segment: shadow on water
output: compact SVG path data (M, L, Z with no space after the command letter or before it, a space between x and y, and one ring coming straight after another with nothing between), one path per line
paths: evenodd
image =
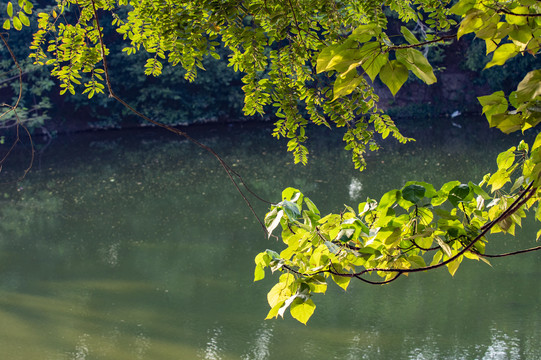
M332 287L326 296L316 297L317 311L307 327L290 320L262 321L267 312L266 295L273 278L253 284L253 257L266 248L280 249L279 243L268 240L214 158L180 138L152 130L83 135L56 139L40 156L40 162L22 182L2 187L0 216L0 358L14 359L418 359L539 359L541 355L537 342L540 337L539 287L535 286L540 275L538 254L497 261L492 268L480 263L466 263L453 279L444 271L417 275L380 288L354 283L347 292ZM464 128L404 129L415 133L418 141L403 146L388 141L380 152L367 155L368 169L361 174L353 169L347 153L341 150L340 134L316 131L310 143L310 164L305 167L293 164L291 156L271 138L269 128L247 125L196 130L196 135L225 158L263 198L278 201L282 189L290 185L302 189L323 212L340 211L345 202L353 206L367 197L378 198L387 190L401 187L407 179L431 182L437 187L447 181L481 179L483 174L494 170L495 155L516 143L518 138ZM525 223L524 236L498 240L496 246L517 246L531 241L538 225ZM268 205L254 201L255 209L262 218Z

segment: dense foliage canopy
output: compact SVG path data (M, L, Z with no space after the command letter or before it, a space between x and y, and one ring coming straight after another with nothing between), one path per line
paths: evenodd
M407 141L391 119L378 108L373 82L380 81L395 95L411 76L429 85L438 81L424 51L427 47L458 39L471 33L484 42L489 59L484 68L503 65L514 56L537 56L541 43L541 2L537 0L461 0L457 2L430 0L344 1L270 0L232 1L118 0L57 0L56 5L39 14L39 29L33 37L31 57L36 64L51 66L51 74L60 81L61 93L83 93L90 99L105 92L131 109L114 91L107 63L110 50L102 25L109 21L126 43L122 51L129 55L145 51L150 55L144 67L145 75L158 76L164 71L164 63L183 66L187 80L195 79L205 56L220 57L222 47L229 51L229 65L243 74L244 111L246 115L263 114L272 110L277 118L273 136L289 138L288 149L293 152L296 162L306 163L308 151L305 144L309 124L345 128L344 139L356 168L365 168L365 149L377 150L376 134L384 139L391 135L401 142ZM537 209L534 216L541 221L539 182L541 170L541 135L531 144L523 142L498 155L498 171L487 175L479 184L450 181L437 191L432 184L410 181L402 188L389 191L378 201L369 198L355 209L348 207L341 213L322 216L316 206L297 189L285 189L281 202L274 206L264 219L269 235L281 224L281 238L287 247L280 253L268 250L256 256L255 281L263 278L267 267L283 273L269 294L270 317L284 314L288 308L294 317L305 324L315 309L311 294L325 292L329 278L345 289L353 277L376 285L387 283L410 273L430 270L446 266L453 275L463 259L485 260L489 233L501 232L512 234L528 209ZM541 120L541 69L531 69L510 94L499 91L478 98L489 124L507 133L534 128ZM33 5L29 0L19 0L16 4L8 3L4 29L28 27Z

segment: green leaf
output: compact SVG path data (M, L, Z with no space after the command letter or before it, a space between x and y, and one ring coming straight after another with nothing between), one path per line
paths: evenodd
M304 200L309 210L315 214L320 214L320 212L316 206L309 198L305 197Z
M407 27L403 26L402 25L401 30L400 30L407 42L413 45L416 44L420 43L419 42L415 36Z
M460 182L455 180L455 181L448 182L441 187L436 196L432 198L431 203L434 206L438 206L445 202L448 198L449 192L454 188L459 185L460 185Z
M448 198L452 205L456 207L461 202L465 200L470 194L470 187L466 184L460 184L452 189L449 193Z
M14 17L12 18L13 24L13 25L15 29L20 31L22 28L22 24L18 17Z
M424 197L426 189L422 186L414 184L406 186L402 190L402 197L406 200L416 204Z
M492 115L504 113L508 110L508 103L503 91L497 91L490 95L479 97L478 96L478 100L483 107L482 113L486 116L488 121L491 122Z
M510 114L504 113L502 114L497 114L493 115L489 121L490 127L495 127L499 129L506 134L523 129L524 124L524 118L519 114Z
M398 199L400 195L400 191L395 189L390 191L389 191L382 196L378 204L377 209L380 210L387 208L388 208L394 204Z
M317 74L325 71L336 70L340 72L344 71L353 63L359 62L362 57L358 48L358 43L352 40L347 40L342 44L329 46L323 49L318 56L316 66Z
M264 279L265 275L265 269L260 266L256 266L254 272L254 282L257 281Z
M270 238L271 235L274 230L278 225L283 216L284 212L285 211L281 210L278 211L275 209L265 217L265 221L267 224L267 220L268 220L272 219L272 222L267 226L268 237ZM276 214L271 214L275 211L276 210ZM273 215L275 215L274 216L273 220L272 218Z
M452 251L449 245L442 240L441 238L437 237L435 239L438 244L442 250L448 257L452 257Z
M369 24L365 25L361 25L355 29L349 37L349 38L363 43L368 41L372 38L378 36L382 30L380 26L376 24Z
M296 202L301 196L302 198L302 193L298 189L290 187L289 187L282 191L282 200L286 200Z
M520 103L528 102L533 100L537 97L541 95L541 70L535 70L528 73L519 84L516 92L517 102Z
M541 132L539 133L538 133L532 146L531 151L532 152L538 148L541 147Z
M472 9L476 2L475 0L461 0L451 7L450 12L454 14L459 15L461 16L466 14L470 9Z
M506 151L501 153L497 156L497 164L499 169L501 169L506 170L512 166L515 160L515 155L514 153L516 149L516 147L512 147Z
M313 314L315 310L316 306L313 301L309 299L305 301L302 297L298 297L290 304L290 312L293 318L306 325L307 322Z
M518 16L510 14L506 14L505 16L506 20L509 24L516 25L524 25L528 23L528 18L525 16ZM526 7L514 7L511 12L514 14L529 14L530 12L528 8Z
M9 19L6 19L3 24L3 29L8 30L11 28L11 23Z
M353 92L362 81L363 79L362 77L357 75L356 71L354 72L350 72L351 75L344 77L338 75L334 83L333 92L333 101L340 97L349 95Z
M463 257L461 256L455 260L451 262L446 265L451 276L454 276L461 262Z
M513 57L519 53L518 47L513 43L508 43L500 46L494 51L492 60L488 63L486 65L484 69L487 69L493 66L498 65L503 65L508 59Z
M396 60L391 61L386 63L381 69L379 76L381 80L390 90L393 95L394 96L406 81L408 77L408 69L400 62Z
M493 192L503 187L507 182L511 181L510 179L510 175L506 170L502 169L500 169L495 173L491 176L488 182L488 185L492 187L491 191Z
M465 17L461 22L459 29L457 33L457 40L464 35L475 31L479 29L483 26L483 21L482 16L486 14L483 10L471 8L466 12Z
M360 50L361 54L366 54L362 61L361 65L363 69L373 82L379 73L384 65L388 62L388 58L389 54L386 52L382 52L380 48L381 46L379 42L371 42L364 45Z
M345 290L347 290L347 288L351 280L351 277L347 277L331 274L333 275L331 275L334 282L339 286Z
M272 309L275 306L288 299L292 294L290 286L295 280L292 274L284 274L280 276L280 282L274 285L267 295L267 300Z
M7 13L10 18L14 17L13 16L13 5L11 1L9 3L8 1L7 8Z
M425 182L415 181L409 181L405 183L405 186L411 185L413 184L421 186L426 190L424 196L428 198L432 198L437 195L437 191L435 189L433 185Z
M469 188L473 190L475 194L481 197L482 199L487 200L492 199L480 186L475 184L470 181L468 184Z
M411 264L411 268L415 269L418 268L422 268L426 266L426 264L424 260L421 256L416 255L412 255L407 257L407 261Z
M22 12L19 12L18 16L22 24L26 26L30 26L30 22L28 17Z
M433 72L432 67L427 60L420 51L412 48L408 48L406 49L400 49L396 51L396 59L406 66L406 68L410 70L420 79L424 82L429 85L435 83L437 80Z

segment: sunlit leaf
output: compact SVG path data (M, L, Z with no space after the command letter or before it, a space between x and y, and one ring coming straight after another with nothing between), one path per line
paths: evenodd
M388 61L389 54L380 50L381 46L379 42L372 42L364 45L360 50L361 54L365 54L361 65L363 69L373 82L379 73L381 69Z
M493 52L493 57L491 61L486 64L485 69L489 68L496 65L502 65L509 59L513 57L519 53L519 49L515 44L511 43L507 43L500 46Z
M449 263L447 265L448 270L451 275L454 276L454 275L458 269L463 257L461 256L456 259L457 260L452 261Z
M21 30L22 28L22 24L18 17L13 17L12 19L13 23L13 27L17 30Z
M410 70L420 79L424 82L429 85L435 83L437 80L433 72L432 66L430 65L428 61L420 51L412 48L405 49L400 49L396 51L396 59L406 66L406 68Z
M541 95L541 70L535 70L526 74L524 78L519 84L516 92L517 102L521 103L530 101Z
M308 323L307 322L313 314L315 310L316 306L312 300L310 299L305 300L298 296L291 304L290 308L290 312L293 318L304 324Z
M13 17L13 5L11 1L9 3L8 1L7 8L7 13L10 18Z
M348 277L336 275L333 274L331 275L334 282L343 289L346 290L350 283L351 279L351 277Z
M403 26L402 26L400 30L400 31L408 43L412 44L418 44L419 42L415 36L407 27Z
M401 63L396 60L388 61L380 70L379 76L381 80L390 90L393 95L395 95L405 82L408 77L408 69Z

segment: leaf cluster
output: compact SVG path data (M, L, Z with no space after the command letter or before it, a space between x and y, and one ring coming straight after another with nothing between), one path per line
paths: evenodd
M535 209L535 218L541 222L539 181L541 172L541 133L530 148L524 141L502 153L497 158L498 170L493 174L487 174L479 184L449 181L438 190L430 183L409 181L402 188L388 191L378 201L370 198L359 204L356 210L348 206L341 212L322 216L316 206L297 189L287 188L282 194L282 201L272 207L265 217L269 237L280 226L282 230L280 237L286 247L279 253L270 250L257 254L254 281L264 279L266 267L283 273L268 295L270 310L267 318L282 316L290 306L293 318L305 323L312 314L315 307L310 297L314 294L326 292L328 282L334 282L345 290L353 278L372 284L385 284L395 280L401 275L430 270L445 266L451 275L455 274L464 259L488 262L485 250L489 243L489 235L501 232L513 235L529 209Z
M541 6L538 1L533 0L497 1L485 1L461 0L451 8L451 12L463 18L457 33L457 39L469 33L475 33L476 37L483 40L486 45L486 55L492 55L491 59L485 66L485 70L494 66L502 66L510 59L519 55L538 55L541 44ZM479 101L483 107L483 111L491 127L495 127L506 133L518 130L525 131L541 122L541 114L539 104L541 100L541 71L537 69L527 73L515 90L506 97L503 91L497 91L490 95L479 97Z
M374 41L364 40L363 26L369 26L377 33L386 50L393 47L385 33L387 23L386 10L391 11L402 21L425 21L436 31L447 30L454 22L447 17L446 1L419 0L411 2L393 0L383 3L376 1L353 1L349 2L293 0L285 1L223 1L207 0L201 1L113 0L56 0L56 9L38 14L40 30L36 33L31 47L35 63L53 66L51 73L61 81L61 93L75 93L77 87L82 86L82 93L90 98L105 91L103 57L109 53L108 46L100 47L100 34L94 14L96 9L102 21L108 20L126 43L122 51L129 56L144 50L149 56L144 66L144 74L160 77L166 64L183 66L187 80L194 80L199 70L204 68L202 59L206 56L220 58L219 46L229 50L229 66L244 74L242 80L245 97L244 112L247 116L273 114L277 119L273 136L289 138L287 148L294 153L295 162L306 163L308 158L307 129L310 124L344 128L344 139L357 168L365 168L364 154L367 147L375 151L378 147L374 132L380 133L384 138L391 134L402 142L407 141L388 116L384 116L377 107L378 98L371 83L361 75L353 76L361 66L352 67L347 74L337 74L333 71L316 69L322 52L328 52L327 47L338 47L353 51L349 46L353 40L358 48L375 53L373 59L363 61L371 74L377 73L394 91L410 70L429 84L436 81L430 66L421 54L412 48L396 49L396 59L388 61L387 50L378 56ZM415 37L408 31L407 38Z

